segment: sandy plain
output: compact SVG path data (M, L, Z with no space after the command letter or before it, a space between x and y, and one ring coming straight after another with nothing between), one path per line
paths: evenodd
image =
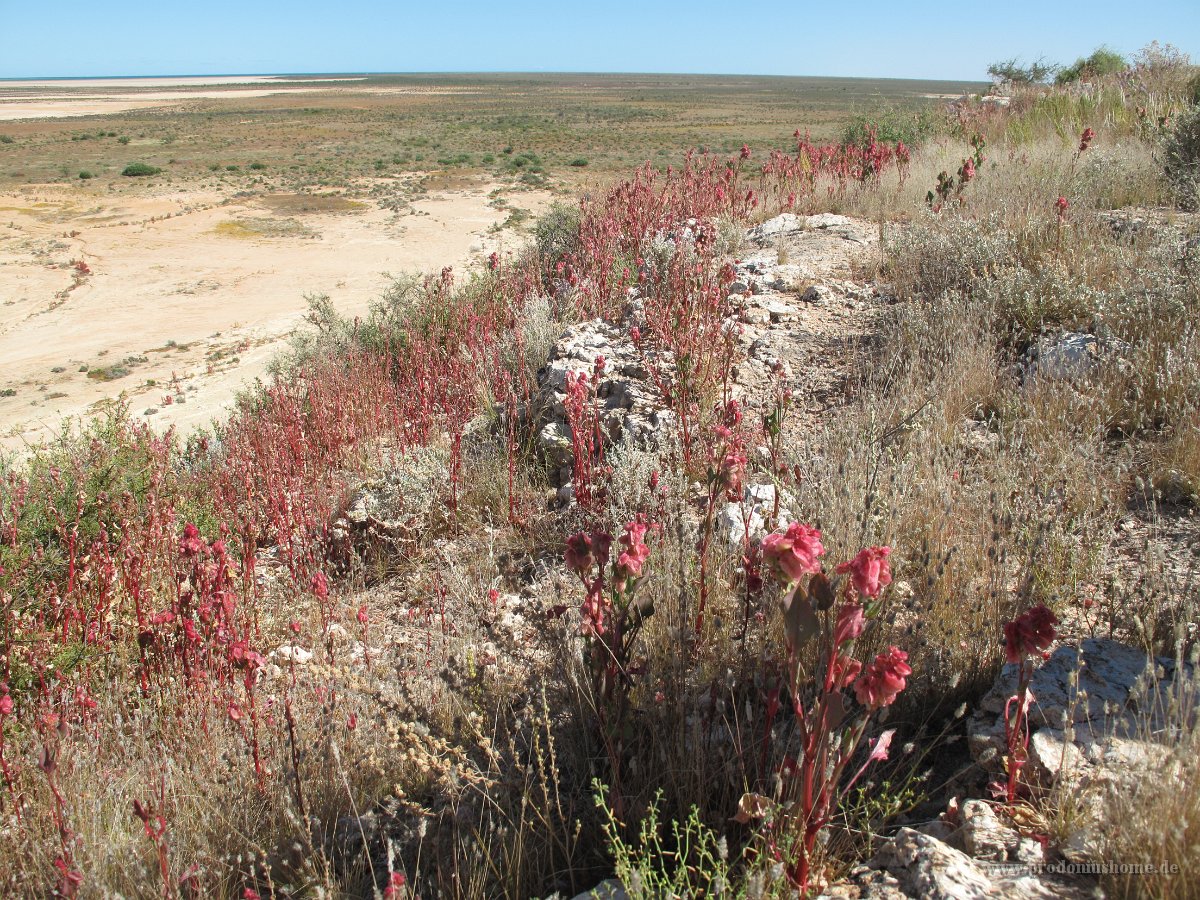
M235 200L216 191L180 190L151 196L113 198L72 187L36 186L0 196L0 394L0 437L0 445L12 450L54 436L67 421L96 414L124 397L135 417L145 416L157 429L203 426L229 409L239 388L266 373L269 362L304 318L307 295L327 293L342 313L363 314L395 274L453 266L460 272L473 260L519 242L512 234L494 230L507 214L495 204L494 184L481 182L424 195L404 215L336 195L314 210L281 216L280 203L297 208L297 194ZM541 208L549 197L521 195L523 207Z

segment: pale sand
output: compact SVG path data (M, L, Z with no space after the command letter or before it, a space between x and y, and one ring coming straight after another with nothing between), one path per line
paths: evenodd
M304 77L267 75L247 75L243 76L179 76L171 77L71 79L0 79L0 95L7 90L27 88L82 88L95 89L112 87L131 89L147 87L176 87L271 83L275 84L323 82L344 82L365 80L366 76L327 77L323 76Z
M178 192L150 198L114 198L75 187L41 186L0 197L0 389L17 388L15 397L0 397L0 445L14 450L56 433L65 418L92 415L124 392L134 416L162 430L173 423L185 431L227 413L237 389L266 373L269 359L286 345L286 336L303 321L306 294L327 293L341 312L360 315L388 284L384 272L435 271L452 264L458 273L493 250L515 249L521 240L510 232L488 234L507 214L488 205L493 184L481 183L468 189L434 194L413 204L424 215L395 216L368 203L360 212L292 216L317 236L235 237L217 227L236 220L278 218L260 202L248 200L225 206L216 192ZM125 377L106 382L89 379L80 366L112 366L130 355L150 358ZM59 302L55 295L72 285L71 259L85 259L93 272ZM549 203L549 195L522 193L512 196L513 204L538 212ZM188 403L162 405L173 378ZM157 222L145 221L169 213L183 213ZM188 349L165 349L170 341ZM143 419L148 407L159 411Z
M469 89L456 89L389 86L361 87L353 84L365 77L323 78L287 78L272 76L247 76L222 78L105 79L61 81L0 81L0 122L113 114L128 111L176 105L197 100L258 98L282 94L335 93L347 92L376 95L405 94L442 95L477 92ZM214 90L150 90L154 88L188 88L219 87L225 85L237 86Z
M10 121L112 114L137 109L143 109L174 105L184 102L206 99L253 98L270 96L282 93L324 93L327 89L315 88L289 88L276 90L258 89L197 91L193 92L149 92L124 95L119 94L90 96L69 94L41 95L27 99L11 99L0 97L0 121Z

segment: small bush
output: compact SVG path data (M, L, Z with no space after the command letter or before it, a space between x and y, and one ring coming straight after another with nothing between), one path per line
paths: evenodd
M1027 66L1021 66L1016 57L1007 60L999 61L990 65L987 70L989 76L999 83L1004 84L1035 84L1047 81L1057 71L1057 66L1047 63L1043 57Z
M0 134L0 144L11 144L15 143L14 138L9 135L4 134Z
M87 170L81 170L78 174L78 178L81 180L88 180L94 177L93 173Z
M862 147L870 145L872 134L877 141L893 144L901 141L912 147L939 132L945 123L945 115L937 108L926 108L918 110L905 109L893 104L880 104L869 113L855 115L844 130L842 136L842 143Z
M545 260L557 261L575 252L579 245L579 232L581 213L578 207L556 202L548 211L539 218L534 228L534 243L540 256Z
M264 170L267 168L266 164L259 162L255 162L250 164L248 168L252 170L259 171Z
M1077 59L1075 63L1059 72L1056 77L1056 83L1061 85L1081 81L1089 81L1099 77L1115 74L1124 71L1129 65L1123 56L1106 47L1099 47L1089 57Z
M570 161L570 166L575 167L585 167L590 163L586 158L578 157Z
M1189 110L1182 114L1164 144L1164 169L1166 177L1175 193L1178 205L1184 210L1193 211L1200 207L1200 105L1193 105Z
M122 172L122 176L133 177L141 177L157 175L161 172L161 168L143 163L130 163Z

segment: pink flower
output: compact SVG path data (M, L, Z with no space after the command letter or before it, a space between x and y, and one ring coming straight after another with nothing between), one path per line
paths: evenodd
M0 697L0 716L7 716L12 714L14 706L11 696L7 693Z
M590 536L581 531L568 538L565 554L565 562L568 569L582 576L587 574L592 568L595 562L595 558L592 552L592 542Z
M751 149L744 143L740 151L740 159L745 160L751 158Z
M1045 653L1056 637L1057 618L1046 606L1040 604L1005 625L1005 648L1007 661L1011 663L1020 663L1026 656Z
M312 593L320 599L324 599L328 597L329 592L328 579L324 572L318 571L312 576L311 583L311 587Z
M1055 202L1055 209L1060 221L1064 218L1069 205L1068 199L1063 196L1059 196Z
M1079 146L1079 152L1081 153L1087 150L1091 141L1095 138L1095 133L1093 129L1087 126L1082 134Z
M821 535L820 531L806 524L792 523L784 534L772 534L763 539L763 555L764 561L783 576L787 583L795 583L803 574L813 574L822 571L818 559L826 551L820 540Z
M861 635L865 626L865 620L861 604L851 602L844 605L840 610L834 633L834 646L839 647L846 641L853 640Z
M361 625L366 626L368 622L368 609L366 605L363 605L358 608L356 615L357 620Z
M406 878L404 874L397 872L393 872L389 879L389 883L383 892L382 896L387 900L392 900L400 895L401 890L406 884Z
M890 547L876 546L862 549L851 562L841 564L835 569L838 574L850 573L855 590L861 595L874 598L879 596L882 589L892 582L892 576L887 558L891 551Z
M204 550L204 541L200 536L197 527L191 523L187 523L184 528L184 532L180 542L180 550L185 556L192 557L199 555Z
M588 589L588 593L581 608L581 614L583 619L582 630L584 634L598 636L603 634L605 630L604 620L607 603L605 599L601 578L597 578Z
M889 729L881 734L872 745L871 753L868 758L868 762L875 761L886 761L888 758L888 752L895 733L895 729Z
M627 524L625 532L620 539L621 545L625 548L618 558L614 575L619 589L623 589L625 582L631 577L639 577L642 573L642 568L650 553L650 549L643 541L648 528L647 524L635 521Z
M895 698L906 686L906 678L913 672L907 664L907 654L893 646L884 654L879 654L854 684L855 695L861 704L872 711L891 704Z
M740 500L743 489L743 481L748 458L744 452L735 447L728 452L722 461L719 472L721 485L730 501Z
M859 675L862 669L862 664L858 660L846 655L842 654L837 657L832 670L831 689L839 690L850 686Z

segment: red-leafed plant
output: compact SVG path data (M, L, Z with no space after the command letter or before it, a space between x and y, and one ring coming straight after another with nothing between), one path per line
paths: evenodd
M652 600L635 594L651 551L644 538L657 527L640 516L627 524L619 540L617 557L612 560L613 536L602 530L576 533L568 539L565 557L567 567L581 579L586 595L581 607L582 631L586 641L585 661L589 669L599 737L608 759L616 813L620 817L622 810L621 777L629 699L634 677L634 646L642 626L653 612Z
M1013 804L1021 793L1020 773L1028 759L1028 747L1030 736L1028 717L1030 707L1035 699L1029 688L1035 665L1034 660L1048 656L1048 649L1057 636L1056 627L1058 620L1045 605L1038 605L1004 626L1006 662L1019 666L1017 692L1005 704L1004 719L1007 755L1005 761L1007 780L1003 783L997 782L992 785L993 795L1004 798L1009 805Z
M886 731L870 743L870 753L848 779L842 778L863 742L872 714L893 703L911 673L905 652L893 646L865 666L854 655L855 643L880 609L882 591L890 582L889 547L868 547L834 571L847 579L829 578L819 559L825 552L818 529L794 522L783 533L770 534L763 542L763 560L781 587L786 649L784 684L793 713L799 752L787 754L779 770L781 790L775 798L749 792L741 799L735 819L744 823L760 820L768 854L783 866L790 883L803 893L810 887L818 838L836 812L839 803L872 762L886 759L894 731ZM769 736L781 706L777 691L769 697L764 743Z

